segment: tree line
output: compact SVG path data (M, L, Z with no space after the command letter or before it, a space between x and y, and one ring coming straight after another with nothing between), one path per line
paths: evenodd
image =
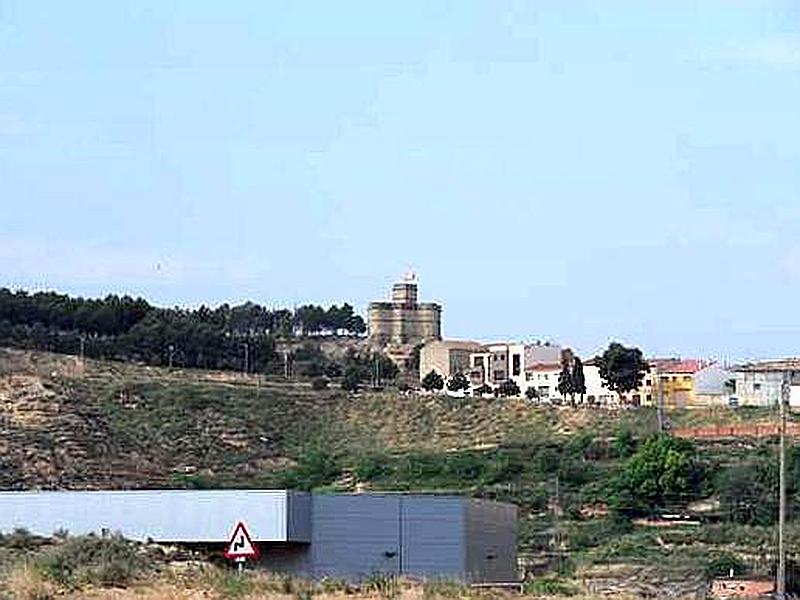
M139 361L148 364L267 372L282 359L275 353L275 340L326 335L360 336L366 331L365 321L346 303L325 308L309 304L292 311L284 308L272 309L250 302L235 306L224 304L215 308L204 306L194 309L156 307L144 299L113 295L100 299L84 298L49 292L31 293L0 288L0 345L73 354L83 353L92 358Z

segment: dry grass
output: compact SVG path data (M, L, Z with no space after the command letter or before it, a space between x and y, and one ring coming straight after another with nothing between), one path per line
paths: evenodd
M4 585L13 600L50 600L56 596L56 588L53 584L46 580L40 570L30 563L24 562L12 569L5 577Z

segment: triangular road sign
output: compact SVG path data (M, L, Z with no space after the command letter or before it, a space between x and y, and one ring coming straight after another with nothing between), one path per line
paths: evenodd
M247 529L243 522L238 522L231 536L224 554L227 559L257 559L260 555L258 548L253 542Z

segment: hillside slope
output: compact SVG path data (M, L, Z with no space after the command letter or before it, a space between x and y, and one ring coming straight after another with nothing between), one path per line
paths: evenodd
M177 484L180 474L202 473L247 485L249 477L257 478L292 463L307 446L322 447L346 455L365 452L450 451L490 447L504 442L590 430L598 434L611 433L623 420L640 429L651 429L650 418L633 412L613 419L606 413L536 409L524 400L460 399L387 393L345 394L337 389L313 391L308 384L261 379L214 371L176 371L118 363L87 361L84 366L75 357L2 349L0 355L0 485L3 489L152 487Z
M609 486L623 471L632 452L655 430L655 411L648 409L613 411L532 406L524 399L460 399L393 392L348 394L334 388L315 392L308 383L248 377L227 372L170 370L123 363L78 361L74 357L0 349L0 489L100 489L215 487L281 487L346 490L369 489L447 491L511 501L520 507L520 556L528 573L551 573L580 583L584 589L651 593L654 580L686 593L680 582L700 585L716 570L734 563L741 572L762 575L769 571L774 534L766 510L757 524L712 521L697 527L663 531L612 518L602 508L613 492ZM700 493L713 494L718 472L748 464L770 465L774 451L769 440L699 441L695 448L707 479ZM693 426L769 418L767 413L720 410L669 412L672 424ZM687 510L690 498L679 498L673 510ZM800 545L800 530L792 526L788 536ZM765 498L754 496L743 501L762 504Z

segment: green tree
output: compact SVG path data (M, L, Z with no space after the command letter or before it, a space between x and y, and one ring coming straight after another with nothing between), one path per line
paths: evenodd
M526 389L525 394L525 395L527 399L532 401L539 398L539 394L537 390L534 386L531 386Z
M444 380L442 376L434 370L431 370L422 380L421 384L423 389L427 391L439 391L443 389L444 385Z
M620 394L625 394L640 387L645 373L648 369L648 365L640 349L626 347L616 342L612 342L602 355L596 358L600 376L607 388Z
M583 364L580 358L576 357L574 359L572 374L572 390L574 394L580 395L581 405L584 401L584 396L586 393L586 386L585 377L583 369Z
M622 473L612 483L612 492L609 505L618 512L631 515L645 514L659 507L664 507L677 503L685 503L698 495L703 475L695 457L695 448L690 441L676 438L663 434L650 437L627 462Z
M458 392L462 390L467 390L470 384L466 377L463 373L459 371L452 377L447 384L447 389L453 392Z
M567 398L567 396L571 396L571 404L574 404L574 394L572 373L567 362L563 362L561 373L560 371L557 388L562 397Z

